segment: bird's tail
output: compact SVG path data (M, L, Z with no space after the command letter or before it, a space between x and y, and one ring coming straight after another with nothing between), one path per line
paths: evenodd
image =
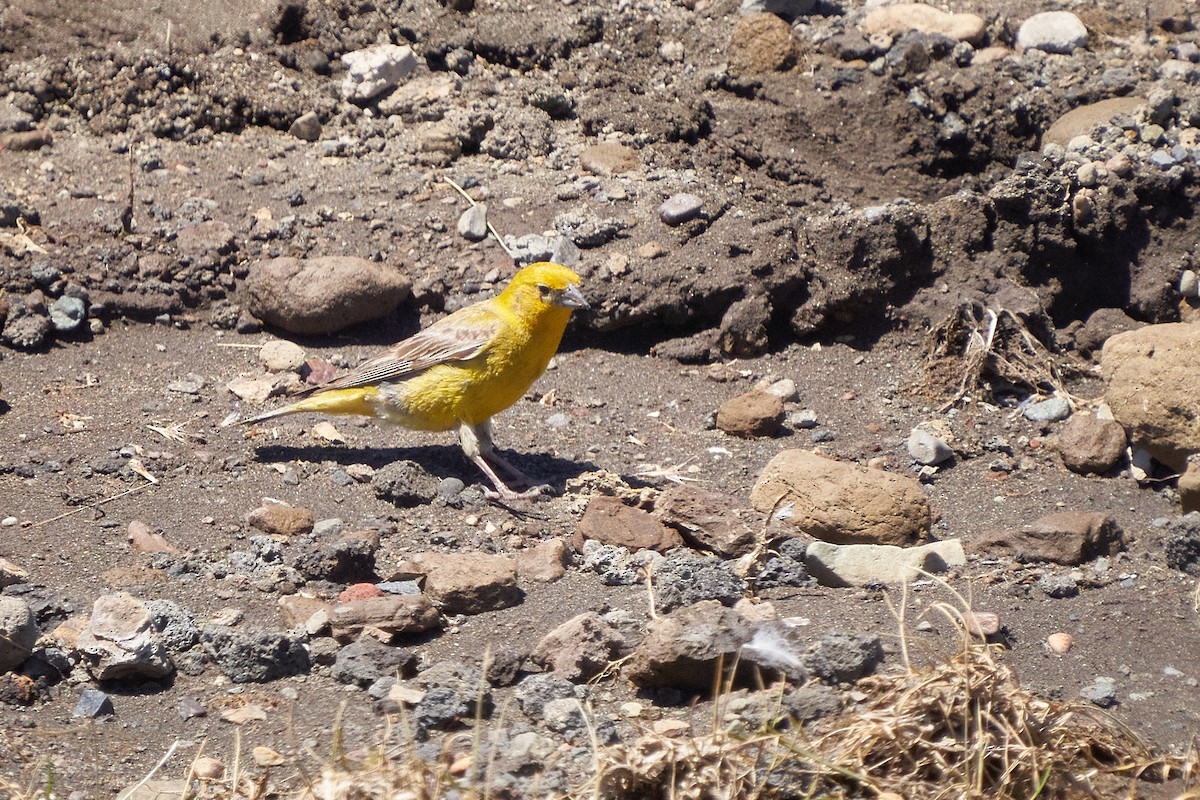
M378 388L374 386L367 386L325 391L307 397L292 404L245 419L236 421L242 424L253 424L292 414L310 412L344 415L353 415L374 416L376 412L375 399L378 393Z

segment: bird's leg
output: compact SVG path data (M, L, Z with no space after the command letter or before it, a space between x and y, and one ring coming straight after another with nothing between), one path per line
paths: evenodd
M517 492L504 483L488 462L492 460L527 485L531 485L533 481L496 453L491 439L489 423L485 422L478 425L461 424L459 431L460 442L464 452L481 470L496 487L496 493L484 491L490 498L508 500L525 499L538 496L549 492L550 487L545 485L532 486L524 492Z

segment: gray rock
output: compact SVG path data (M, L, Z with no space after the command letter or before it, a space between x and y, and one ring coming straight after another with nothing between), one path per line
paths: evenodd
M1023 414L1028 420L1040 422L1054 422L1066 419L1071 415L1071 406L1069 400L1063 397L1053 397L1046 400L1032 403L1025 407Z
M460 216L457 222L457 231L463 238L474 242L481 241L488 237L487 210L486 204L476 204L465 210Z
M343 96L353 102L369 101L393 88L412 73L417 68L417 58L410 47L391 44L379 44L345 54L340 59L349 67L342 85Z
M309 654L299 639L284 633L270 632L240 631L217 625L206 625L202 630L202 641L206 651L222 672L234 683L265 682L289 676L308 673L310 666Z
M572 239L566 236L559 236L554 242L553 248L550 255L550 261L570 267L575 267L579 265L581 257L581 253L580 249Z
M111 697L106 693L97 689L89 688L84 690L72 711L72 717L90 719L94 719L104 716L113 716L115 712Z
M386 465L375 472L372 481L376 496L401 508L408 508L427 504L438 496L439 481L416 462L405 460L399 460Z
M694 194L682 193L671 196L659 206L659 218L668 225L676 226L691 220L700 215L703 205L703 200Z
M771 13L788 20L810 14L816 6L816 0L743 0L738 12L743 15L749 15L759 13Z
M882 661L884 656L880 637L874 634L832 632L822 636L802 657L802 661L809 672L829 683L849 683L871 674Z
M1167 531L1164 543L1165 559L1168 566L1191 575L1200 575L1200 512L1194 511L1168 521L1163 526Z
M657 552L647 549L632 553L624 546L606 544L593 540L586 540L582 548L584 567L597 573L605 585L616 586L644 583L644 572L648 565L660 562L663 557Z
M1016 45L1022 49L1034 49L1057 54L1069 54L1086 45L1088 41L1088 30L1076 15L1067 11L1052 11L1035 14L1024 21L1017 30Z
M692 555L688 551L676 550L666 557L654 569L654 586L657 610L664 613L707 600L715 600L730 607L743 597L746 587L745 581L735 574L732 563L710 558Z
M293 560L293 567L301 575L310 580L328 580L341 583L374 582L376 562L375 556L379 546L378 534L374 531L349 533L332 542L320 542L309 545Z
M413 710L413 719L418 732L452 727L460 721L480 716L490 716L492 709L491 687L479 669L461 662L440 662L417 676L416 683L426 689L425 695Z
M811 542L806 549L805 562L809 572L824 586L847 586L864 585L876 582L897 583L919 579L922 572L935 573L944 572L949 566L961 566L967 562L959 539L951 539L914 547L903 548L891 545L836 545L820 541Z
M573 703L577 696L575 686L568 680L552 673L546 673L528 676L516 687L515 696L518 706L528 718L541 721L547 704L556 700L570 699Z
M0 596L0 673L15 669L30 656L39 635L39 631L33 614L30 608L24 601L14 597Z
M1102 708L1110 708L1118 704L1116 681L1112 677L1096 676L1092 684L1081 689L1079 693L1080 698Z
M551 700L545 704L542 714L542 721L549 730L562 736L569 740L578 740L588 735L588 724L581 703L574 697Z
M65 295L56 299L49 309L51 324L55 331L62 333L70 333L80 329L87 317L86 303L82 299Z
M803 540L796 538L784 539L767 558L754 579L755 590L782 587L799 587L815 585L816 581L809 572L804 562L805 553L807 545Z
M309 111L294 120L289 129L289 134L304 141L315 142L320 138L322 131L322 125L318 116L315 112Z
M719 680L725 680L735 663L741 668L750 666L738 662L737 655L753 637L753 626L735 611L710 600L681 608L651 621L647 626L646 636L625 663L625 676L640 687L668 687L699 692L710 692ZM748 680L751 670L745 669L737 677ZM724 673L718 673L719 664Z
M147 600L145 606L150 616L152 626L160 641L171 655L189 650L199 642L200 631L191 614L184 607L173 601L162 599Z
M150 613L143 602L123 591L99 597L94 603L88 625L79 637L78 648L94 678L99 681L118 680L137 677L156 679L164 677L174 671L174 665L153 629Z
M1079 594L1078 582L1070 574L1052 574L1048 573L1041 576L1038 581L1038 587L1043 593L1052 598L1059 599L1073 597Z
M339 682L365 687L383 677L403 673L413 661L413 655L408 651L387 645L369 636L365 636L343 648L337 654L330 676Z
M954 453L951 447L941 438L922 428L914 428L910 434L906 444L906 448L909 454L917 463L925 465L937 465L953 458Z

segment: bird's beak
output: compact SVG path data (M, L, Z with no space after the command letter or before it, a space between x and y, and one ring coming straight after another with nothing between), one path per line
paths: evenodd
M566 289L561 291L557 297L557 304L563 307L571 309L589 309L590 306L578 288L576 284L570 284Z

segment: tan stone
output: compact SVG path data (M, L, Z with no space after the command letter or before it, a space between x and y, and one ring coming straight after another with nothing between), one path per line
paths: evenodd
M1114 335L1104 344L1101 355L1102 371L1109 383L1105 397L1115 419L1126 429L1133 444L1144 449L1158 461L1180 472L1185 470L1187 455L1200 452L1200 373L1196 368L1200 352L1200 325L1179 323L1153 325Z
M779 17L769 13L759 13L740 18L736 24L730 38L728 55L729 69L734 75L749 75L784 70L789 68L796 62L797 46L796 36L791 26Z
M389 595L381 598L374 598L335 605L330 612L330 621L335 638L340 640L355 639L366 627L377 628L393 634L402 633L418 633L440 628L443 620L428 597L421 595Z
M985 31L985 22L979 15L968 13L952 13L921 3L900 3L877 8L868 13L864 21L864 28L869 35L881 34L897 37L911 31L940 34L961 41L976 43L981 40Z
M931 521L931 509L920 484L908 477L829 459L804 450L795 449L781 452L766 465L752 492L751 501L754 508L765 513L776 513L790 504L789 512L782 521L796 532L836 544L852 543L908 545L926 537Z
M427 552L413 555L403 567L425 577L424 591L446 614L476 614L508 607L519 604L524 596L516 581L516 564L510 557L483 553L439 553Z
M527 580L546 583L556 581L565 574L569 551L565 541L559 537L541 543L532 549L517 556L516 563L518 575Z
M309 509L289 506L279 503L267 503L249 513L247 520L251 526L269 535L291 536L304 535L312 531L314 524L313 512Z
M1114 97L1074 108L1054 121L1042 137L1043 144L1053 143L1064 147L1075 137L1081 135L1089 135L1096 126L1106 123L1115 115L1132 113L1137 107L1145 104L1147 99L1139 97Z
M728 434L744 438L764 437L772 436L778 432L784 419L784 403L778 396L762 391L754 390L731 398L722 404L718 410L716 422L718 428Z

